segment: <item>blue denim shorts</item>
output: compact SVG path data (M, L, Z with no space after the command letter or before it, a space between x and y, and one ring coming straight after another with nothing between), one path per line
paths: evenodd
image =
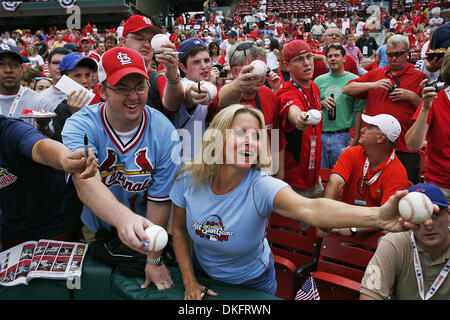
M277 287L276 277L273 254L270 252L269 264L265 271L261 275L256 278L240 284L268 294L275 295ZM194 250L191 257L193 266L195 270L206 275L208 275L202 268L199 263L197 259Z

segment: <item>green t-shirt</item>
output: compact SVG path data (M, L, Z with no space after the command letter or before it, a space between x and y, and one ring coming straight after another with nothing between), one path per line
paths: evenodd
M330 97L333 92L336 103L336 120L328 120L328 111L326 108L322 108L323 114L323 131L335 131L353 127L354 123L354 112L365 109L366 105L366 100L362 99L356 99L351 96L342 93L344 86L351 80L359 77L349 71L342 75L333 75L329 72L316 78L314 81L320 90L321 100L324 100L326 97Z

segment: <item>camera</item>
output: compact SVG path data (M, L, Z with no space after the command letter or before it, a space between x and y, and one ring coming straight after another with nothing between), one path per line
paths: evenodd
M425 85L425 87L434 87L436 91L437 92L441 91L441 90L446 88L447 86L448 85L444 82L440 81L434 81L436 82L432 82Z
M219 77L224 78L228 77L227 76L228 71L220 64L218 63L214 63L213 62L212 67L216 67L220 72Z

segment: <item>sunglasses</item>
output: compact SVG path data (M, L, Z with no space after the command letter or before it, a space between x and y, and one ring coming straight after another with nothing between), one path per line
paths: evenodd
M399 57L406 53L408 51L400 51L398 52L386 52L386 55L390 57Z
M252 46L259 47L259 46L257 43L253 42L244 42L240 44L236 47L236 48L232 55L230 57L230 62L237 51L244 51L245 62L247 66L248 64L247 54L246 51L250 49Z
M366 195L366 191L368 183L365 177L363 175L358 181L358 192L360 196L365 197Z
M44 80L53 81L53 79L48 77L36 77L34 78L35 82L36 82L40 80Z

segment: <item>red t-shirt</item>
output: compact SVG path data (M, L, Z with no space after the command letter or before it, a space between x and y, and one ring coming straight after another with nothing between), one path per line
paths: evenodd
M361 185L365 162L367 157L364 150L361 146L355 146L347 149L342 153L331 172L340 175L345 181L345 185L342 191L341 201L354 205L361 205L371 207L380 206L384 203L397 191L407 189L408 183L408 179L406 170L398 158L395 155L393 160L389 162L390 154L385 161L374 170L369 166L366 175L366 181L370 181L377 173L381 171L379 177L370 185L365 184Z
M364 114L371 116L382 114L389 114L393 116L399 121L402 130L396 146L396 151L408 152L412 152L406 147L405 134L412 124L412 118L417 108L407 101L400 101L394 102L390 99L388 90L382 89L376 90L370 90L365 93L354 97L367 100L366 107ZM421 71L416 70L412 64L406 63L405 68L400 72L394 75L400 80L400 87L411 91L421 96L420 82L426 77ZM391 79L392 83L395 84L394 79L388 74L389 66L372 70L356 79L348 82L375 82L382 79Z
M308 98L289 81L278 91L277 96L280 106L280 113L281 127L285 135L287 141L285 155L285 181L292 186L301 189L308 189L314 186L318 181L321 162L321 151L322 147L321 142L322 122L314 126L310 124L305 131L297 130L287 118L290 105L295 105L303 111L308 111L309 107L308 100L310 103L310 108L321 111L320 94L318 87L314 82L310 81L311 87L303 90ZM310 156L315 155L313 166L310 166ZM315 152L312 152L313 146L313 141L315 141Z
M325 74L329 72L329 70L325 64L321 61L317 60L314 60L314 69L313 80L317 78L319 76L323 74ZM346 56L346 60L344 64L344 70L347 71L351 72L358 76L359 76L359 73L357 65L355 61L351 56L347 55ZM319 53L325 56L325 51L321 51L323 52Z
M443 188L450 189L450 111L450 102L445 89L438 93L438 97L434 100L431 108L428 114L427 122L429 126L426 138L427 144L425 152L427 156L425 176L425 181L433 183ZM421 104L414 115L412 120L416 120L423 105Z
M280 129L279 104L277 97L273 91L269 87L263 86L257 93L260 103L260 107L262 112L264 116L265 124L269 138L271 135L271 130L276 128L276 130ZM284 137L284 136L280 130L279 135L279 150L284 149L286 143ZM250 105L258 109L256 99L249 100L245 100L241 99L240 103Z

